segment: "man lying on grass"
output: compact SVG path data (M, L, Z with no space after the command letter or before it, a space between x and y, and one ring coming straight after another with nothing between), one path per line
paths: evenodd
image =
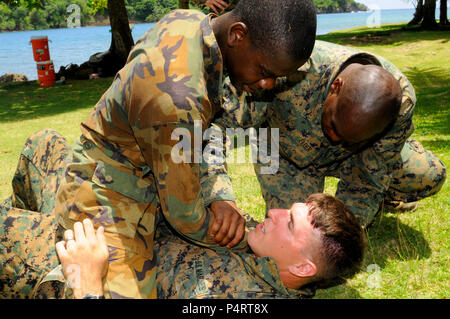
M247 240L249 246L247 251L231 250L224 247L215 249L201 247L187 241L175 232L160 214L156 215L157 230L155 234L154 260L147 259L138 275L139 280L145 280L146 270L156 266L157 298L296 298L313 296L315 283L353 272L362 261L365 240L363 231L354 215L340 201L329 195L315 194L309 197L305 203L296 203L289 209L272 209L263 223L258 224L248 217L247 227L254 228L248 232ZM64 172L64 162L70 149L64 138L54 131L45 130L35 134L28 139L21 154L17 170L13 180L13 195L0 206L0 289L2 298L79 298L103 295L104 276L108 267L122 258L130 258L125 251L111 247L107 248L101 228L95 233L93 225L88 219L75 225L74 230L63 231L51 213L55 203L55 194ZM66 282L72 283L73 290L67 287ZM106 297L119 297L105 292ZM62 267L57 267L61 261Z
M159 226L155 240L155 253L157 265L157 298L302 298L314 296L316 283L353 273L358 267L362 259L364 247L364 239L362 230L353 214L346 208L342 202L327 194L314 194L309 197L306 203L296 203L289 209L273 209L268 212L268 217L248 233L249 249L245 252L227 249L215 250L198 246L188 242L177 236L166 222ZM65 232L66 241L61 241L55 244L66 278L73 278L73 269L79 269L80 279L74 280L80 283L73 291L74 298L92 298L103 297L103 279L108 267L108 250L104 237L95 235L91 221L87 219L82 223L76 223L74 229L75 237L70 229ZM114 263L114 251L109 251L109 264Z

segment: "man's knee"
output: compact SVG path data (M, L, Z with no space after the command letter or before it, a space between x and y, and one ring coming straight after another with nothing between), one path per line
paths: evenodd
M44 129L35 133L28 138L21 153L26 158L35 165L45 171L52 158L58 158L66 156L70 149L70 148L65 138L57 132L51 129Z
M446 167L442 161L441 163L440 159L438 164L437 162L438 167L437 168L436 173L434 177L435 185L436 185L433 190L435 192L432 194L439 192L444 184L447 175L446 172Z
M409 201L413 201L427 197L436 194L442 187L446 179L446 168L442 161L432 152L423 148L421 144L414 140L409 140L402 151L402 164L401 168L393 172L390 189L392 193L404 193L404 195L398 195L392 197L407 197ZM396 198L394 199L405 201L405 198Z
M56 191L57 179L62 175L65 165L65 160L70 150L67 142L60 134L53 130L49 129L45 129L35 133L28 138L22 150L15 173L12 180L12 187L13 191L12 198L12 206L14 207L36 211L40 211L48 200L46 197L52 197ZM46 195L45 189L49 190ZM54 183L56 187L51 187Z

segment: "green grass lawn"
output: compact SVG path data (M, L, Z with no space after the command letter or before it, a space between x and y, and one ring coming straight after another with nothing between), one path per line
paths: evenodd
M437 195L420 201L416 212L401 214L382 213L368 232L368 247L362 271L345 283L326 289L319 289L316 298L445 298L450 295L449 256L450 194L448 180ZM366 50L383 56L398 66L414 85L418 99L414 119L416 130L412 136L438 155L446 166L450 167L450 60L447 55L450 50L450 32L402 31L399 25L386 25L379 29L358 28L324 35L320 39ZM72 143L79 134L79 125L89 114L93 106L112 82L112 78L84 81L70 81L65 85L41 89L36 83L20 84L0 87L0 187L0 199L5 199L11 192L10 184L21 148L28 136L43 128L53 128L62 134ZM264 219L265 207L251 164L229 164L238 206L259 220ZM326 183L326 192L334 194L337 179L329 178Z

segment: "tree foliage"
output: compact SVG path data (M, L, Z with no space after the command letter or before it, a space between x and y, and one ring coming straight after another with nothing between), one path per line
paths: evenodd
M358 3L353 0L314 0L315 5L318 13L331 13L342 12L361 11L365 11L369 9L365 5Z
M160 18L172 10L176 9L178 6L178 0L126 0L126 6L128 14L130 19L136 21L140 21L151 22L159 20Z
M81 25L85 25L94 21L94 17L89 13L89 9L85 0L54 0L46 2L42 7L35 5L28 5L24 3L8 5L6 2L12 2L12 0L1 0L0 5L0 30L14 31L15 30L43 29L67 27L67 20L70 14L67 11L67 7L71 4L76 4L80 6L80 19Z
M95 21L98 18L103 20L104 16L108 14L107 5L108 0L0 0L0 30L14 30L37 29L67 27L66 19L69 15L66 10L68 5L74 3L80 5L81 11L81 24L82 26ZM155 22L170 11L177 8L182 3L189 2L186 0L124 0L129 20L137 22ZM365 7L354 2L354 0L314 0L319 13L365 10ZM199 8L191 2L190 8Z

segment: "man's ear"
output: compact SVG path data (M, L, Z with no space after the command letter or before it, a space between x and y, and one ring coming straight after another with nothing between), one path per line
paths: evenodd
M342 86L344 82L342 78L341 77L337 77L332 83L329 90L329 94L333 94L338 95Z
M317 271L316 265L311 261L307 259L306 261L296 264L289 266L288 269L290 273L298 277L311 277L315 275L316 275Z
M233 47L242 44L242 42L248 39L248 29L245 23L241 22L235 22L230 25L228 29L227 38L227 42L228 46Z

